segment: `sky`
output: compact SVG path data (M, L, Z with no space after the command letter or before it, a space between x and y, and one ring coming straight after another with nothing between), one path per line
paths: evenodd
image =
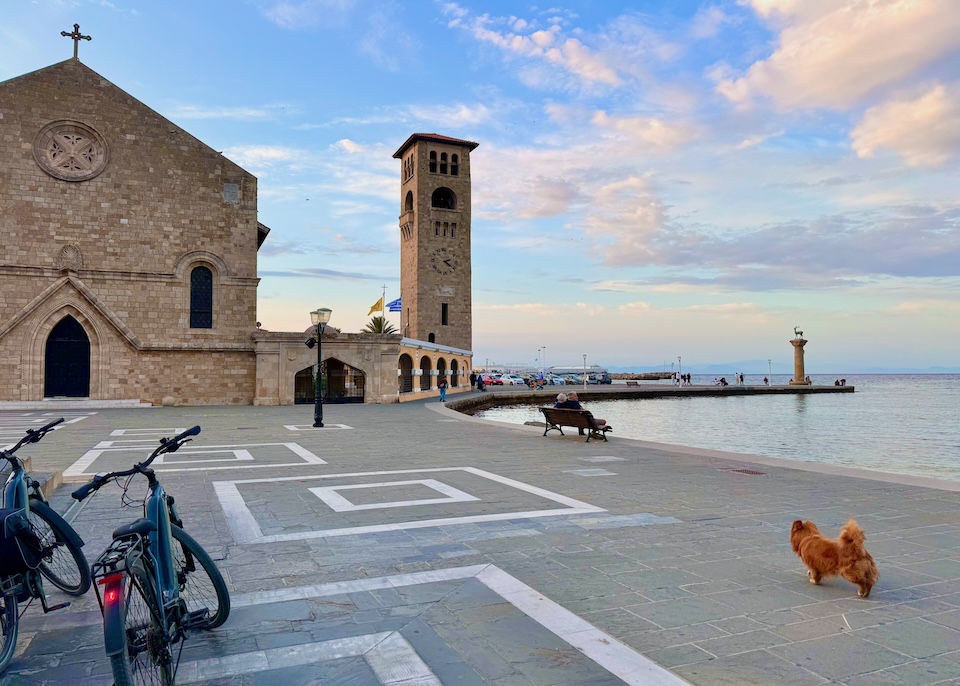
M330 324L350 333L363 329L385 286L387 301L399 297L400 162L391 156L413 132L437 133L480 143L472 154L473 329L475 364L571 365L634 366L704 365L769 358L775 371L792 372L794 326L804 330L809 373L960 368L960 18L955 0L739 0L721 1L575 0L542 4L493 0L3 0L0 16L0 81L71 58L73 44L59 33L81 24L80 59L89 67L258 177L260 221L272 229L259 254L258 318L266 330L304 330L317 306L333 309Z

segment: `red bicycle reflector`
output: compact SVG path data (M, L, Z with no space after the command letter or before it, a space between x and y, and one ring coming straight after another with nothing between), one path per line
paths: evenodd
M112 582L117 580L122 579L123 575L120 573L115 573L97 579L98 585L106 585Z
M120 591L118 587L111 588L108 588L104 594L104 603L111 604L118 602L120 598ZM98 585L108 585L122 580L123 575L118 573L103 577L97 580Z

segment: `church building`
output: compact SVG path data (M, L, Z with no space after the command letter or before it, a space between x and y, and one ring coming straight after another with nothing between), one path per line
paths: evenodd
M0 84L0 234L5 240L0 266L0 400L31 401L58 397L162 402L168 396L183 404L250 403L254 400L256 356L252 336L256 324L257 252L269 230L258 223L256 178L73 58Z
M317 351L304 345L312 332L264 332L257 327L257 252L270 230L257 220L257 178L81 63L75 53L80 30L74 29L75 58L0 83L0 234L5 239L0 265L0 403L65 399L160 404L280 404L313 403ZM324 402L395 402L437 395L437 379L446 377L452 393L470 386L465 380L472 370L469 154L478 144L433 134L413 134L394 156L401 160L401 334L341 333L328 326L321 344Z

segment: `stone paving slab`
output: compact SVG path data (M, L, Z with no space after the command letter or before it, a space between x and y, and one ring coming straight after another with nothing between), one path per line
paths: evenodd
M235 598L277 598L236 608L224 628L190 638L183 657L198 670L212 660L232 660L234 672L203 684L391 684L373 653L320 660L327 641L347 641L359 651L361 636L387 635L405 658L425 664L437 684L553 685L657 684L657 672L624 675L569 630L570 623L597 631L645 664L656 664L680 684L896 684L904 686L960 683L960 496L957 486L748 456L651 444L614 437L607 443L585 443L576 437L542 436L539 429L466 418L429 402L392 406L330 406L324 416L350 429L291 431L285 426L306 424L304 408L212 407L95 410L27 449L37 471L66 470L118 429L147 432L158 427L203 426L192 446L292 442L326 462L277 467L275 457L239 461L228 470L164 473L163 484L175 495L187 528L217 559ZM44 616L32 605L24 614L18 655L3 679L6 684L110 684L94 597L90 593L67 609ZM852 516L859 520L882 576L869 599L858 599L855 586L836 578L814 587L789 547L788 530L794 518L812 519L830 535ZM506 481L482 482L428 475L478 500L336 512L309 491L318 476L337 476L330 484L355 485L427 478L410 470L477 468ZM283 534L337 521L359 526L445 518L441 524L293 540L238 542L213 482L295 476L245 494L258 526ZM70 506L69 485L57 491L52 504L73 519L92 560L118 524L139 516L136 509L120 509L119 489L107 487L81 508ZM532 618L519 597L511 603L472 577L368 589L373 580L493 568L558 608L554 630ZM351 504L374 505L441 497L423 483L339 491ZM534 517L509 514L551 507L540 493L506 488L508 480L588 504L599 511ZM340 594L284 600L282 593L339 582L368 585ZM296 667L274 662L286 655L307 661ZM2 413L16 424L34 418L23 413ZM244 660L265 661L266 669L243 668ZM469 521L478 515L505 516L491 521ZM610 474L577 471L600 466ZM408 472L359 477L350 474Z

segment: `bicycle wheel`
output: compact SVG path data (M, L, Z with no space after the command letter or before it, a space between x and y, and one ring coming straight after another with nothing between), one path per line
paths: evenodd
M29 519L43 546L43 559L39 567L41 574L57 587L70 595L81 596L89 589L91 584L90 567L82 550L71 543L63 531L60 523L50 516L51 508L40 500L31 500L30 504Z
M210 611L206 621L198 625L202 629L211 629L221 626L228 618L230 611L230 596L222 575L209 555L193 538L182 529L176 526L171 526L172 535L179 545L173 544L174 563L182 599L186 602L188 613L206 609Z
M2 632L0 647L0 674L4 671L12 659L14 653L18 635L18 612L16 594L0 596L0 628Z
M110 657L115 686L169 686L174 684L171 648L160 620L160 616L147 573L142 566L137 565L125 576L123 603L123 651Z

